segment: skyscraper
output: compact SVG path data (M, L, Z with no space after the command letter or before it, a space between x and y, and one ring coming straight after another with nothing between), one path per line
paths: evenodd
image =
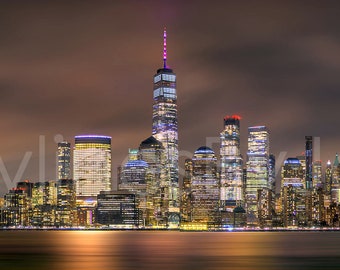
M147 163L148 171L147 175L145 175L147 187L146 186L147 219L146 226L167 227L169 220L169 192L170 180L168 176L166 163L165 150L162 143L151 136L150 137L142 141L139 147L139 158Z
M75 224L76 216L76 198L75 185L73 180L71 179L60 179L57 183L58 190L57 201L57 210L58 222L58 226L65 227L70 227L74 225Z
M322 181L322 162L320 160L316 160L315 162L314 160L312 167L313 171L313 180L312 184L314 189L319 188L321 188L323 184Z
M207 226L207 228L212 225L217 225L219 221L218 209L219 205L219 190L217 166L217 159L213 150L207 147L203 146L196 150L192 159L192 164L193 168L191 186L191 200L190 204L191 208L191 212L190 221L198 224Z
M178 189L178 135L177 112L176 76L172 69L167 66L166 30L164 30L163 40L164 38L163 57L163 68L158 69L156 74L154 75L153 108L153 120L152 133L155 138L163 144L165 151L167 161L166 163L168 167L168 176L170 179L169 196L168 194L170 211L175 212L179 212Z
M60 142L59 144L58 142L57 159L57 178L58 180L63 179L71 179L71 147L70 143L66 142Z
M269 157L269 165L268 169L269 177L269 182L270 188L273 192L275 195L276 183L276 176L275 172L276 160L274 155L272 154L270 154Z
M284 164L281 171L281 187L286 186L292 185L293 187L298 186L304 189L305 184L304 183L304 172L303 167L299 159L297 158L288 158L288 159L284 161Z
M111 137L94 135L82 135L75 137L74 158L74 179L76 182L76 195L84 197L95 197L102 191L111 191Z
M311 136L305 136L305 152L306 166L305 177L306 185L306 189L309 190L313 188L313 150L312 152L313 146L313 137Z
M333 202L338 203L340 202L340 164L338 154L337 152L336 155L333 165L332 172L331 197L331 198Z
M327 162L325 174L325 193L326 195L330 195L331 194L332 180L332 167L331 162L329 159Z
M232 209L239 205L243 204L243 167L242 169L243 162L240 150L240 116L236 115L231 116L226 116L224 119L224 129L220 135L220 167L221 171L220 180L221 187L220 188L220 195L221 205L224 210L228 210L232 211Z
M258 189L269 189L269 177L268 173L269 159L269 134L267 128L264 126L256 126L254 127L248 127L248 141L247 164L246 191L246 200L248 213L253 213L257 218L258 214L257 199Z
M136 195L135 197L139 214L140 221L139 225L145 225L147 218L147 207L146 209L147 203L146 199L147 197L147 186L148 164L144 161L137 158L135 150L129 149L129 158L127 162L122 166L120 176L118 184L118 189L128 191Z
M298 158L289 158L285 160L281 170L281 186L282 220L285 227L290 226L297 226L306 223L306 217L305 213L306 209L306 200L305 179L305 173L302 164Z
M183 178L183 182L181 196L181 208L180 206L181 214L181 224L190 220L191 212L191 207L190 203L191 199L191 184L193 172L193 168L192 159L186 159L185 162L185 172Z

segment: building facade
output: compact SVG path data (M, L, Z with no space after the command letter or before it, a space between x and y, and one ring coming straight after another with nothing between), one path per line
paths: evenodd
M62 227L71 227L77 225L76 218L76 189L74 181L71 179L60 179L57 183L57 188L58 186L57 193L57 226Z
M121 170L120 177L118 185L118 189L128 191L135 194L136 198L137 208L139 212L139 220L140 218L139 224L144 227L147 222L147 179L149 171L148 169L148 165L145 161L138 159L134 159L134 156L131 156L127 162L123 165Z
M336 154L335 159L333 163L332 174L331 195L331 199L333 203L339 204L340 202L340 164L338 154Z
M148 169L148 173L145 175L146 179L146 207L147 217L146 226L159 227L167 227L169 223L169 195L170 179L168 169L166 162L167 162L164 145L154 137L151 136L141 142L139 148L139 158L147 163Z
M72 178L71 171L71 144L67 142L60 142L59 144L58 142L57 157L57 178L58 180L63 179L70 179Z
M232 116L226 116L224 119L224 130L220 134L220 197L221 206L223 210L232 212L237 205L244 205L243 190L243 160L240 151L240 116L236 115Z
M305 177L306 189L310 191L313 187L313 137L311 136L305 136L305 163L306 161Z
M257 222L258 214L258 210L257 197L259 189L269 189L269 132L265 126L256 126L254 127L248 127L248 148L247 155L246 188L246 206L249 217L248 221L252 224Z
M95 197L102 191L111 191L111 137L94 135L82 135L75 137L74 155L73 175L76 182L76 195L80 197Z
M96 222L101 225L109 227L112 226L120 226L124 228L136 228L138 225L138 213L136 205L135 195L131 193L124 191L101 191L97 196L96 218Z
M196 224L202 226L202 229L219 226L220 222L219 207L219 178L217 168L217 159L213 150L207 147L203 146L195 150L192 160L193 172L192 170L191 191L191 197L190 208L191 206L190 221L192 224Z
M306 195L305 172L303 166L298 158L289 158L285 160L281 170L281 187L282 221L285 227L295 227L300 226L306 223Z
M176 77L175 73L167 65L166 34L164 30L163 68L158 69L156 74L154 75L153 100L153 108L152 133L155 138L163 144L165 151L170 180L169 195L168 193L170 211L179 213L178 181L178 131L177 108Z

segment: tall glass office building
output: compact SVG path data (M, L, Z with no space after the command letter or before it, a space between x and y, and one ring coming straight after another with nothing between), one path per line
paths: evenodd
M304 223L306 218L305 214L306 212L306 200L305 179L304 170L302 164L298 158L289 158L285 160L281 170L281 189L282 221L285 227L290 226L297 226Z
M167 177L168 173L166 165L165 150L161 142L157 140L152 135L150 137L142 141L139 147L139 158L147 163L147 172L145 176L146 186L146 205L147 209L146 226L163 227L167 227L169 223L169 191L170 179Z
M179 212L178 197L178 135L177 112L176 76L172 69L167 66L166 34L164 30L163 68L157 69L157 73L154 75L153 108L153 120L152 133L155 138L163 144L165 150L169 175L170 180L169 197L168 195L170 211L175 212Z
M333 164L332 173L331 193L331 198L333 202L339 203L340 201L340 166L339 157L337 153Z
M236 115L231 116L226 116L224 119L224 129L220 135L220 167L221 171L220 180L221 187L220 188L220 195L221 205L224 210L228 210L232 211L237 205L242 205L244 200L243 195L243 162L240 150L240 116Z
M196 150L192 159L192 163L193 169L191 185L191 206L190 221L204 225L211 226L217 225L219 221L219 215L218 211L219 203L219 190L217 166L217 159L213 150L206 146L202 146Z
M306 176L305 174L306 189L309 190L313 188L313 137L311 136L305 136L305 152L306 168L306 172L305 170Z
M74 165L73 167L74 171L73 175L76 182L76 192L77 196L88 197L95 197L102 191L111 191L111 137L94 135L82 135L75 137L74 158Z
M57 159L57 178L58 180L63 179L71 179L71 147L70 143L66 142L60 142L59 144L58 142Z
M135 161L133 154L129 159L122 168L120 176L118 186L119 190L125 190L135 194L136 201L139 212L140 221L140 225L146 224L147 216L147 185L148 165L145 161L136 159Z
M269 183L269 174L268 170L269 164L269 132L265 126L257 126L253 127L248 127L248 146L247 157L246 198L248 213L253 213L257 216L257 196L258 190L262 189L266 189L270 188Z

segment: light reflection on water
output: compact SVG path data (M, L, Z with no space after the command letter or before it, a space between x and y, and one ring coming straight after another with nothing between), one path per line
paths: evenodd
M128 270L133 269L144 270L163 269L197 270L216 269L248 270L285 269L340 269L340 232L217 232L213 233L156 231L0 231L0 269L32 269L71 270L75 269L92 270L98 269L102 270L117 269Z

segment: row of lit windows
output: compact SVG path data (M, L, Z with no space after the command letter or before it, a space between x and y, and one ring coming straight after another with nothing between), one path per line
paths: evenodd
M176 99L176 89L172 88L163 87L159 88L155 90L154 89L154 93L153 97L156 98L160 96L165 96L163 97L169 98Z
M111 145L110 144L94 143L76 143L75 146L76 151L78 149L90 149L95 148L106 149L110 150L111 149Z
M170 74L160 74L154 77L154 83L156 83L160 81L161 80L173 82L177 81L176 80L176 75Z

